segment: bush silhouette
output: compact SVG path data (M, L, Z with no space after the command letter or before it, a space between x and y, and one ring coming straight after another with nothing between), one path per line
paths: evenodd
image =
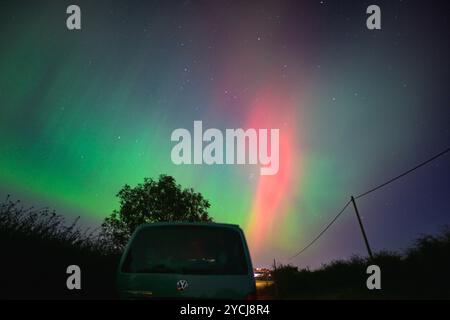
M2 253L2 261L0 271L4 276L0 287L0 299L96 299L115 298L115 290L114 279L120 252L113 246L96 230L83 229L78 226L77 219L68 225L63 217L48 209L24 208L19 201L13 201L8 197L0 206L0 249ZM291 265L280 266L271 274L277 288L269 291L274 298L340 299L428 299L433 298L450 299L450 228L445 228L438 236L422 236L415 241L412 247L403 253L381 251L375 254L373 260L356 256L346 260L339 260L323 265L319 270L299 269ZM66 288L66 268L73 264L80 266L82 273L82 291L71 291ZM369 290L365 287L367 276L366 269L371 263L380 266L382 274L381 281L382 290Z
M413 246L402 254L397 252L381 251L375 254L372 260L353 255L349 260L337 260L323 266L317 270L302 269L289 265L282 265L272 272L277 288L277 298L340 299L445 299L450 298L450 252L450 229L446 226L439 236L423 236L416 240ZM381 282L382 290L368 290L366 286L366 268L372 264L378 265L381 269Z
M83 229L78 227L78 219L68 225L63 217L46 208L42 209L29 208L23 207L19 201L13 201L8 197L0 206L0 251L2 255L2 263L0 263L0 271L3 276L0 288L0 299L32 299L115 298L114 279L118 256L109 250L109 246L102 241L95 230ZM66 270L68 266L74 264L80 266L82 273L82 290L69 291L66 286L67 275Z
M117 195L120 199L120 209L107 218L99 230L84 229L79 226L77 217L72 223L67 223L64 217L47 208L40 209L24 207L19 201L12 201L9 196L0 205L0 252L2 253L1 274L5 275L0 287L0 299L28 298L33 299L94 299L115 298L115 275L122 248L132 231L140 224L146 222L171 221L212 221L207 212L210 203L191 189L182 189L171 176L160 175L158 182L148 178L134 188L127 185L122 188ZM78 265L82 273L82 290L68 290L66 286L66 268L73 264Z
M211 222L212 218L208 214L209 202L199 193L190 188L184 189L177 183L173 177L165 175L160 175L157 181L150 178L145 178L144 183L140 184L133 188L126 184L116 195L120 200L120 209L115 211L108 217L107 217L102 225L102 236L106 242L110 243L114 249L121 249L127 242L133 231L140 225L144 223L157 222Z

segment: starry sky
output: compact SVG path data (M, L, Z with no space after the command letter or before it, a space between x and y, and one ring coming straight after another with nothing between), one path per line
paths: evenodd
M450 146L450 85L449 6L445 1L221 1L18 1L0 2L0 197L10 194L28 205L53 208L69 220L79 215L85 226L96 226L119 205L115 195L124 184L134 185L162 173L174 176L179 183L202 193L211 203L210 213L216 221L239 224L245 230L255 265L270 265L275 257L279 262L315 267L335 259L366 253L355 216L350 207L324 236L310 249L294 259L288 259L310 241L335 215L352 195L360 194ZM406 248L420 233L437 233L443 225L450 224L450 154L394 183L359 200L358 205L373 250ZM172 131L178 128L193 129L193 120L202 120L204 128L280 128L280 170L276 176L259 176L259 165L174 165L170 159ZM82 13L82 31L69 31L66 27L66 7L78 3ZM371 4L380 5L382 14L382 30L369 31L366 27L366 7Z

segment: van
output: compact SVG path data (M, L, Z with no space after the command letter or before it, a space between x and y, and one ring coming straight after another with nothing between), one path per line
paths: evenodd
M253 299L256 295L256 288L251 259L243 231L237 225L213 223L154 223L142 225L136 229L126 247L121 259L117 276L117 287L120 298L125 299L167 298L172 299Z

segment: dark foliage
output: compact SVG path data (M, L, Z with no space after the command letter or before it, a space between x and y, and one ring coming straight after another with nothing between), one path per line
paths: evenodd
M290 265L279 266L272 274L276 284L276 294L277 298L335 299L450 299L450 234L450 228L445 228L440 236L424 236L417 239L413 247L407 250L403 255L395 252L378 252L372 260L356 256L348 260L338 260L322 266L319 270L300 269ZM381 290L367 290L366 281L369 276L366 272L367 267L372 264L378 265L381 269Z
M173 177L165 175L160 175L157 181L150 178L146 178L143 183L133 188L126 184L118 193L117 196L120 201L120 209L107 217L102 225L102 237L115 248L121 249L127 242L133 231L140 225L144 223L171 221L190 222L210 222L212 220L207 211L210 206L209 202L199 193L190 188L184 189L177 183Z
M19 201L11 201L9 197L0 206L0 249L2 253L0 271L4 276L0 290L0 299L26 298L35 299L108 299L115 298L115 274L120 253L107 239L95 230L83 230L78 227L77 218L72 224L67 225L64 218L47 209L24 208ZM356 256L348 260L338 260L322 266L319 270L299 269L295 266L287 265L279 267L273 272L274 287L267 290L267 297L294 299L337 299L415 299L450 299L450 229L446 228L439 236L423 236L416 240L413 247L409 249L403 254L392 252L380 252L375 255L373 260ZM369 291L365 286L367 277L366 269L371 263L380 266L382 273L381 280L382 290ZM66 287L67 267L73 264L80 266L82 273L82 290L69 291Z
M13 201L8 197L0 206L0 251L2 255L0 266L0 271L3 276L0 288L0 299L63 299L80 298L89 299L114 298L114 279L118 257L117 253L111 251L95 231L86 230L82 231L77 225L78 218L71 224L67 226L63 217L47 209L24 208L19 201ZM82 275L81 290L68 290L66 286L66 280L68 276L66 272L67 267L73 264L78 265L81 269Z

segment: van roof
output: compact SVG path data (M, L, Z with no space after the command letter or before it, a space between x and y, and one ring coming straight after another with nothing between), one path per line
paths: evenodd
M153 223L149 223L141 224L137 229L160 226L196 226L215 227L224 227L229 228L240 229L239 225L235 224L220 223L210 222L157 222Z

